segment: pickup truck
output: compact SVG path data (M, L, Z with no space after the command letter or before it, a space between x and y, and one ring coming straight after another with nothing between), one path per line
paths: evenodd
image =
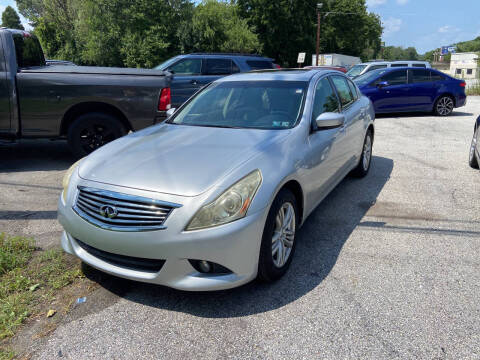
M42 138L67 139L73 153L78 157L82 157L108 142L122 136L128 132L138 130L164 120L171 105L170 85L171 81L171 74L160 70L74 66L64 66L46 65L45 59L40 43L34 35L24 31L0 28L0 139Z

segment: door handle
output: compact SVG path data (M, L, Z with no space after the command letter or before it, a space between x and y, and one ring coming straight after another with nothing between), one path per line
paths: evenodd
M190 83L194 85L197 85L198 84L197 80L191 80Z

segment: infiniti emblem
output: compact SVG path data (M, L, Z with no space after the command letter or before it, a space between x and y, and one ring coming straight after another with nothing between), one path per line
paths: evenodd
M111 219L115 218L118 214L118 210L113 206L109 205L104 205L100 207L100 215L103 217Z

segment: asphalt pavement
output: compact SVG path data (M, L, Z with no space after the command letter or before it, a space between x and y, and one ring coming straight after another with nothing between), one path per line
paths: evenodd
M252 283L237 289L212 293L191 293L99 275L95 270L87 269L87 275L102 286L87 298L87 302L74 308L61 325L34 349L35 359L210 359L225 358L300 359L479 359L480 352L480 173L469 168L467 161L474 120L480 112L480 97L469 97L467 106L456 110L452 117L444 118L424 114L390 115L377 118L372 168L368 176L360 180L347 178L333 191L308 219L298 234L296 254L291 268L285 277L273 284ZM63 142L28 141L17 144L0 144L0 229L9 233L34 236L41 247L58 246L61 227L56 222L56 203L64 170L74 161Z

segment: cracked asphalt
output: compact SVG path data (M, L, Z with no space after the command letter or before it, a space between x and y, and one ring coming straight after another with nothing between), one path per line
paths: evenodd
M426 114L390 115L377 118L374 157L370 174L364 180L346 178L312 214L299 232L297 250L291 269L284 278L273 284L252 283L234 290L212 293L190 293L118 279L85 267L87 276L101 284L100 289L89 295L86 303L76 306L57 329L32 349L34 359L167 359L224 358L301 359L479 359L480 352L480 173L468 167L467 158L475 118L480 112L480 97L469 97L467 106L456 110L450 118L439 118ZM27 141L20 144L0 144L0 231L35 237L40 247L58 246L61 228L56 221L56 204L63 172L73 161L64 142Z

